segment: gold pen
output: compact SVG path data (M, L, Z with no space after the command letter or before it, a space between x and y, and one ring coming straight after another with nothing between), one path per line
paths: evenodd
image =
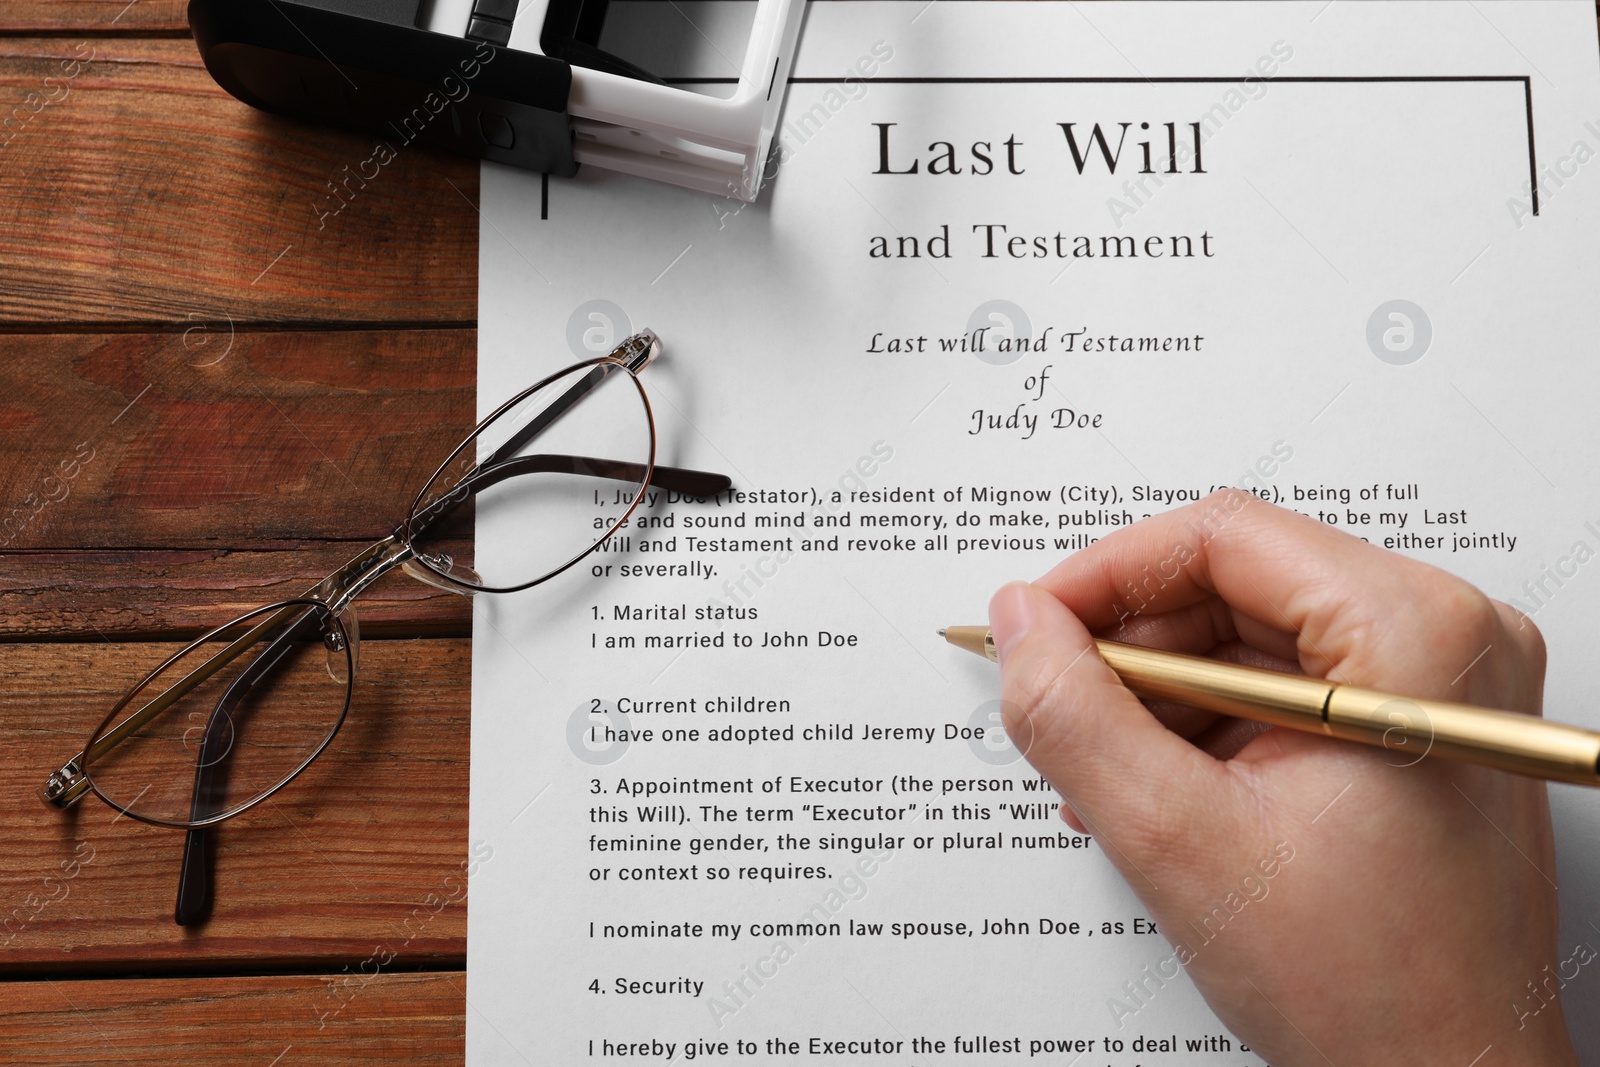
M1411 753L1469 762L1531 777L1600 787L1600 733L1520 714L1431 700L1408 698L1333 682L1097 639L1099 655L1129 690L1141 697L1178 702L1217 713ZM992 634L986 626L952 626L939 632L950 644L997 661Z

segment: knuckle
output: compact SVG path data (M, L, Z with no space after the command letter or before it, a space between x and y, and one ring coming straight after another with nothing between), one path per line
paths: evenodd
M1480 649L1500 642L1504 631L1501 618L1491 599L1479 589L1465 582L1455 581L1449 587L1449 591L1440 597L1438 608L1442 617L1457 620L1458 632L1466 643Z
M1253 494L1236 487L1226 487L1215 490L1190 507L1208 514L1218 516L1236 516L1245 512L1265 507L1270 507Z
M1480 648L1495 641L1503 631L1501 615L1490 598L1475 586L1449 573L1424 564L1418 564L1416 595L1413 602L1421 617L1416 620L1423 631L1440 630L1441 620L1449 620L1441 634L1450 636L1463 647L1470 645Z
M1548 659L1547 644L1541 630L1530 616L1509 604L1496 600L1493 604L1504 630L1516 644L1530 668L1541 675L1545 671Z

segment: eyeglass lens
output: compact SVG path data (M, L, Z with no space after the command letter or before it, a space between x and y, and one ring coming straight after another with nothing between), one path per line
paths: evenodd
M141 818L179 826L228 816L267 795L292 776L332 737L346 713L355 662L351 634L319 604L293 602L260 609L207 636L142 681L104 721L87 747L86 772L103 799ZM153 703L158 710L141 716Z

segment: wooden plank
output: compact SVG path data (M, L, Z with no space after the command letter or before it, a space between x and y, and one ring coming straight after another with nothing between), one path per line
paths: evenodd
M269 116L236 101L210 80L191 40L0 38L0 324L169 323L472 322L476 315L478 163L394 143L387 164L372 162L377 139Z
M0 639L35 636L102 639L196 633L264 602L299 594L397 523L436 464L473 426L476 334L470 330L291 333L230 331L225 322L197 324L184 334L12 335L0 376ZM468 605L460 598L398 576L379 583L362 602L363 616L374 634L465 634Z
M466 330L294 333L229 331L225 323L205 334L13 335L0 362L0 512L0 549L255 548L330 538L363 542L384 536L402 519L415 493L474 423L475 331Z
M192 637L266 603L299 596L357 552L354 542L309 542L270 552L231 549L39 551L0 556L0 640L102 640ZM358 604L362 633L367 636L467 636L470 632L470 601L396 574L381 580L363 595Z
M187 33L186 0L40 0L8 0L0 9L0 33L11 34L75 32L93 34L126 33L130 34Z
M313 976L42 982L9 984L0 1018L0 1043L11 1062L72 1067L100 1064L201 1067L210 1064L296 1067L376 1062L392 1065L434 1065L464 1061L465 975L437 972L412 974L382 974L338 986L344 980Z
M470 683L470 641L461 640L365 642L352 708L342 731L324 755L281 793L217 830L216 911L207 925L186 931L171 922L183 832L135 823L91 796L66 813L47 807L34 793L45 775L82 747L89 732L122 691L168 654L171 646L91 643L9 646L0 660L0 778L12 784L0 797L0 975L188 971L229 966L271 969L355 967L382 944L398 967L458 965L464 960Z

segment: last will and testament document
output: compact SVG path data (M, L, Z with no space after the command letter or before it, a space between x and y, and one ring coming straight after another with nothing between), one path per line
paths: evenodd
M767 187L753 206L593 170L565 182L486 165L482 180L480 408L647 325L662 335L668 355L642 375L657 417L661 463L726 472L735 489L702 502L653 491L632 522L582 566L522 595L477 598L474 621L468 1054L472 1064L659 1062L869 1064L1243 1064L1259 1062L1211 1014L1177 965L1172 937L1201 953L1297 873L1294 857L1341 831L1338 797L1312 798L1303 835L1260 844L1265 872L1182 932L1155 929L1096 843L1059 820L1057 797L999 731L995 668L940 642L938 626L984 620L988 595L1139 519L1231 485L1460 574L1533 616L1550 640L1552 717L1600 727L1589 684L1600 621L1600 471L1591 419L1600 388L1594 238L1600 215L1600 76L1593 4L1572 2L819 3L809 10ZM664 71L716 94L738 73L742 4L612 5L686 46L696 65ZM1593 795L1555 785L1565 946L1594 941L1600 894ZM1600 1056L1600 1020L1572 1012L1585 1051ZM1538 1016L1530 989L1507 989L1504 1010ZM596 498L597 523L628 501Z

